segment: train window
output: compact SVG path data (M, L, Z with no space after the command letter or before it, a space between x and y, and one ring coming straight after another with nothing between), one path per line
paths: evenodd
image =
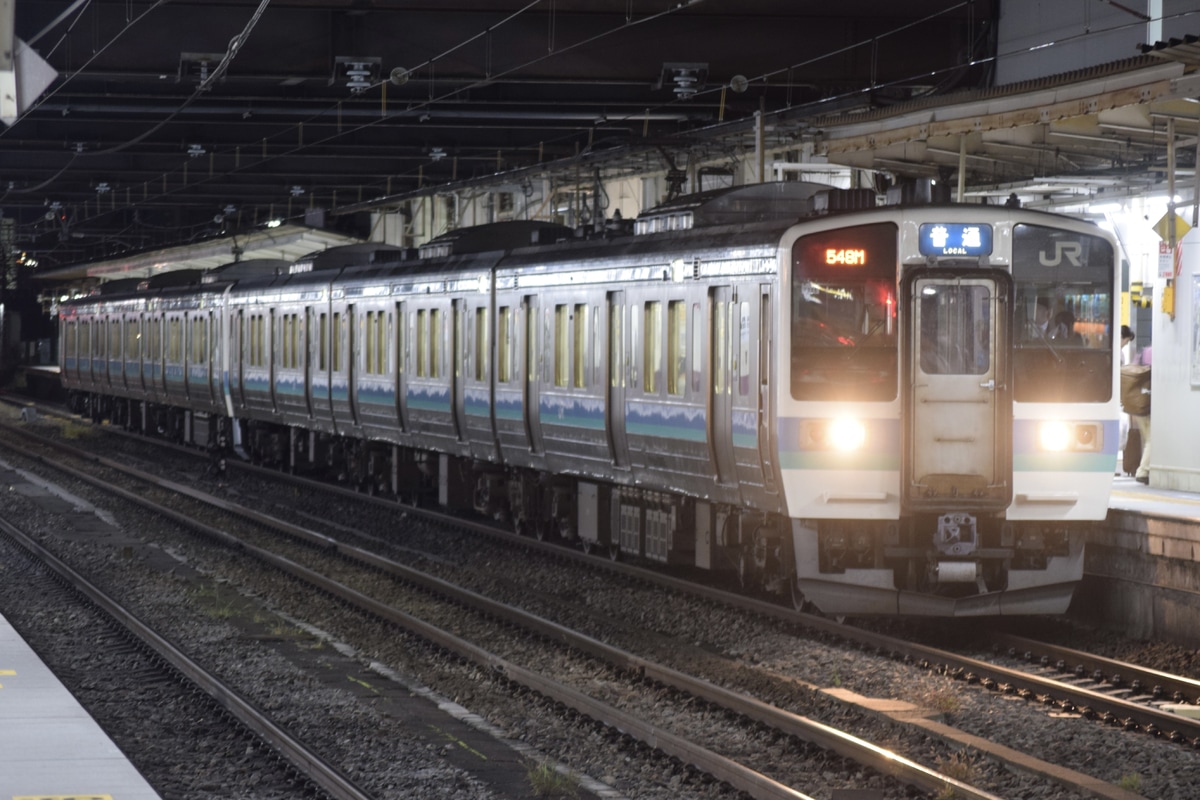
M342 372L342 359L343 343L346 339L342 316L342 312L334 312L332 318L331 360L331 372Z
M167 339L168 361L172 363L180 363L183 358L183 333L182 320L177 317L168 320Z
M498 318L497 325L498 329L497 356L497 381L501 383L509 383L512 379L512 353L514 344L512 311L511 307L506 306L498 308Z
M623 344L623 306L619 303L611 303L609 311L609 376L610 386L615 389L623 387L623 361L624 357Z
M376 312L368 311L363 316L363 342L362 353L364 374L375 374L377 332L377 321Z
M319 371L324 372L328 369L328 349L329 345L328 326L328 317L327 313L320 313L318 321L319 332L318 363Z
M658 392L661 384L663 364L663 348L662 311L661 302L654 301L645 303L644 312L644 355L643 359L644 379L643 390L649 394L654 394Z
M1106 402L1111 398L1113 303L1115 252L1107 239L1072 231L1032 225L1016 225L1013 232L1013 275L1015 283L1014 334L1014 399L1020 402Z
M137 361L140 357L139 347L140 341L140 320L137 318L129 318L126 323L126 339L124 351L126 360L131 361Z
M489 348L488 308L484 307L476 308L475 319L475 380L484 382L487 378L487 371Z
M158 361L161 354L161 319L157 316L149 320L149 331L147 353L148 357Z
M686 368L687 364L686 353L687 340L686 335L686 304L682 301L669 301L668 306L668 323L667 360L670 370L667 376L667 394L679 396L684 394L687 386Z
M716 304L714 311L713 351L713 392L718 395L725 392L727 383L728 347L728 336L726 328L726 305L723 301Z
M121 322L120 318L111 318L108 323L109 327L109 336L108 349L109 357L115 360L120 358L121 352Z
M192 333L192 350L191 359L193 363L199 364L203 364L207 363L207 352L208 348L207 339L207 329L206 320L202 317L197 317L193 319Z
M573 315L573 381L575 388L584 388L587 384L587 363L588 321L587 306L582 304L575 304Z
M703 329L701 325L701 305L693 302L692 309L691 340L689 362L691 366L691 382L693 392L699 392L701 388L701 381L702 373L700 368L703 344Z
M597 383L602 382L603 333L601 324L602 319L599 306L593 305L591 318L594 322L591 327L592 333L592 373Z
M416 312L416 373L418 377L428 377L428 310L421 309Z
M743 302L736 305L737 317L736 322L739 342L737 359L738 395L744 397L750 393L751 357L751 331L749 303Z
M563 304L555 305L553 338L554 344L554 385L560 387L568 386L569 354L569 306Z
M927 285L920 291L919 304L921 342L919 360L921 370L927 374L983 375L990 370L991 293L986 286L978 285L953 286L949 285Z
M791 307L791 393L796 400L892 401L897 397L899 340L895 294L898 258L897 225L889 222L833 229L802 237L794 244Z
M438 308L430 311L430 343L429 376L433 378L441 377L443 373L443 353L442 314Z

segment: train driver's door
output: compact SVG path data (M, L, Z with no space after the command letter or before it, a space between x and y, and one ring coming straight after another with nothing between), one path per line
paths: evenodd
M1008 354L1011 346L1008 316L1011 281L1005 272L979 270L976 265L970 276L947 270L921 270L905 281L911 324L907 350L909 439L906 449L905 502L914 510L931 503L944 506L946 498L955 498L965 508L979 510L1005 508L1011 499L1011 408Z

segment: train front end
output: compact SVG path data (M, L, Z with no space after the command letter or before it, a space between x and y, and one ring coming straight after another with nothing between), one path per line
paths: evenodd
M1084 526L1105 518L1118 447L1117 344L1113 340L1117 258L1114 240L1095 226L1055 215L985 206L928 206L824 220L793 229L780 248L786 313L780 318L780 380L777 392L779 464L792 530L797 592L824 613L854 615L967 616L1065 613L1082 574Z

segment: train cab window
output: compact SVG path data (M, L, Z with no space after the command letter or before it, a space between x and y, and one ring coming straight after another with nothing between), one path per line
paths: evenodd
M500 307L498 311L497 330L497 382L502 383L509 383L513 377L512 371L513 351L515 340L513 328L513 311L511 307Z
M645 303L644 312L644 355L643 359L644 379L643 389L648 394L657 394L662 381L663 359L662 304L657 301Z
M1013 234L1013 276L1015 284L1013 375L1014 399L1019 402L1107 402L1111 397L1113 358L1113 290L1115 255L1107 240L1077 232L1032 225L1016 225Z
M587 374L588 310L586 305L576 303L573 314L573 350L572 361L573 385L577 388L584 388L587 384Z
M792 259L791 336L791 390L794 400L892 401L897 397L899 340L895 291L898 265L897 225L887 222L826 230L799 238L793 247Z
M667 359L669 370L667 377L667 392L671 395L680 396L684 394L687 386L686 329L687 325L686 312L686 304L682 301L669 301L668 306L668 320Z

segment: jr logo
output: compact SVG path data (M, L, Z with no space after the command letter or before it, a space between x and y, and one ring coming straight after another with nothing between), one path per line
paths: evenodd
M1051 267L1062 265L1064 256L1071 266L1078 267L1082 266L1081 256L1082 252L1082 246L1080 242L1069 242L1057 241L1055 245L1053 258L1048 257L1046 251L1039 251L1039 261L1042 266Z

